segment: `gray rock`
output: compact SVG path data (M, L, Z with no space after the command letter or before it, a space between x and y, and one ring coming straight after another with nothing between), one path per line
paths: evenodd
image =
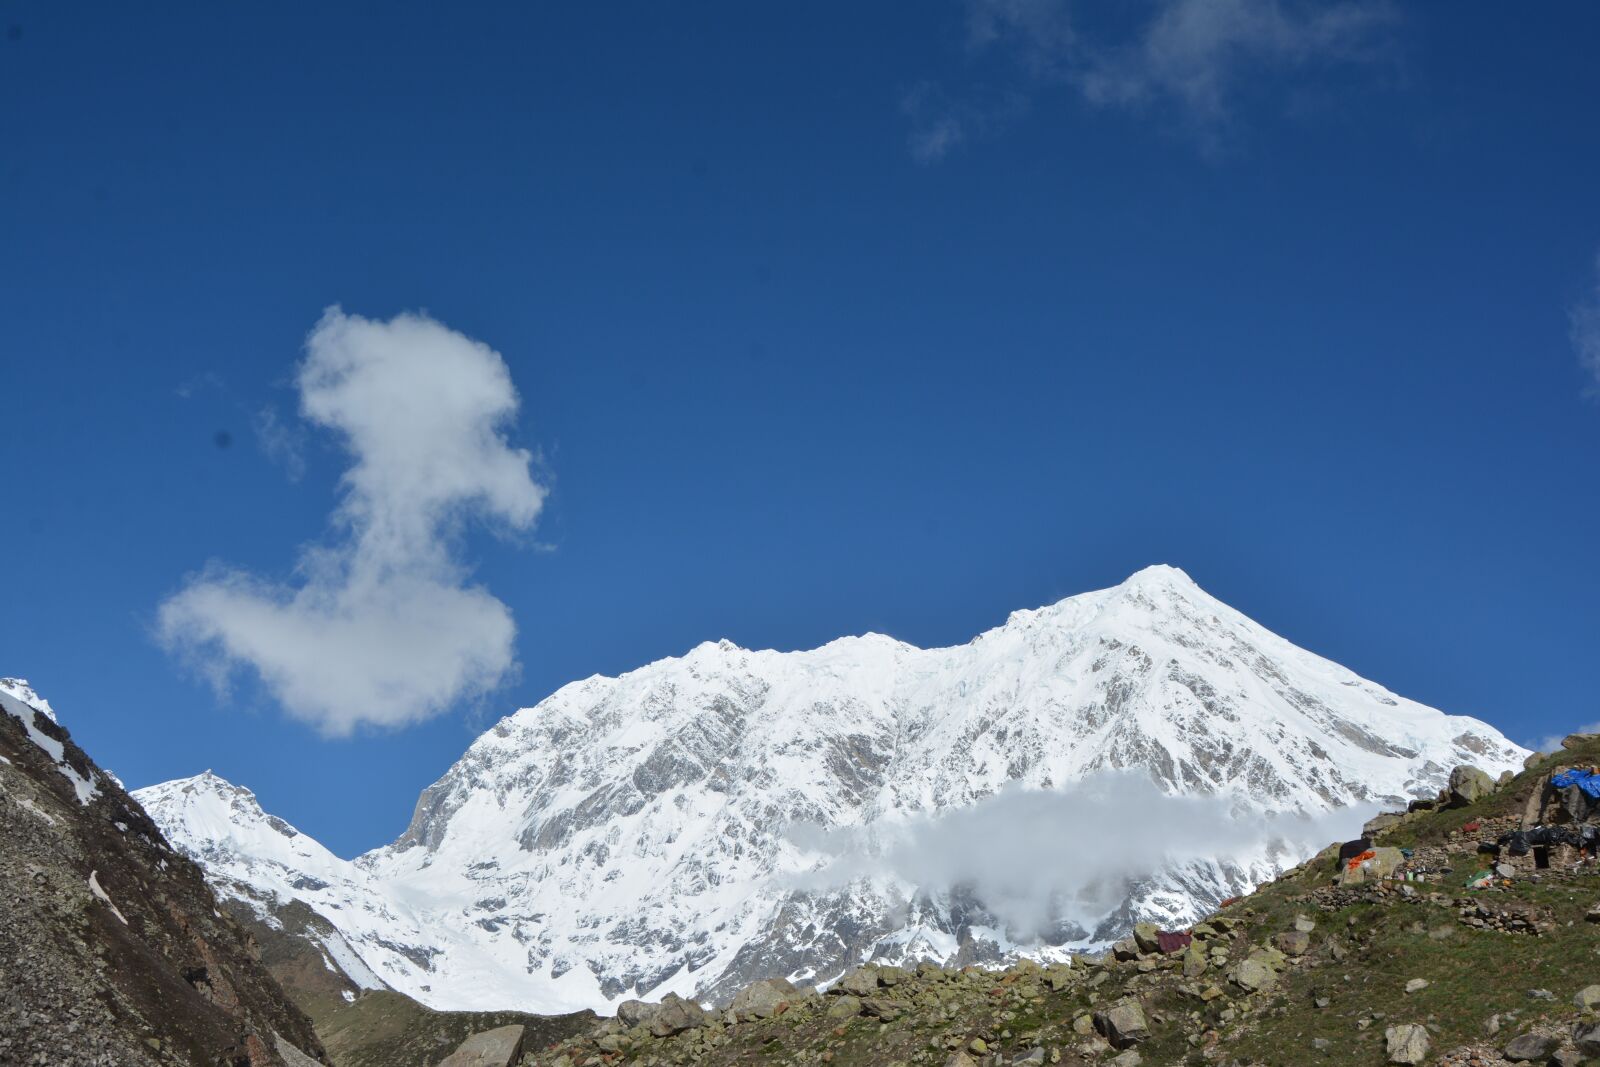
M1362 836L1369 838L1399 824L1404 821L1403 815L1396 813L1382 813L1367 821L1362 827Z
M978 1067L978 1063L967 1053L961 1050L957 1050L950 1055L946 1060L943 1067Z
M1252 957L1240 962L1234 970L1232 976L1232 981L1247 992L1254 992L1271 987L1277 980L1276 972L1270 967L1259 959Z
M649 1032L656 1037L668 1037L704 1025L708 1021L707 1014L699 1004L668 993L648 1021Z
M1589 985L1579 990L1574 997L1574 1004L1581 1011L1600 1010L1600 985Z
M1504 1047L1503 1056L1512 1062L1545 1062L1560 1043L1553 1035L1538 1033L1526 1033L1513 1039Z
M659 1006L639 1000L635 999L621 1002L616 1007L616 1017L625 1027L630 1028L644 1024L657 1011Z
M1463 765L1453 769L1450 775L1448 787L1449 799L1449 806L1454 807L1466 806L1494 792L1494 782L1485 772L1473 766Z
M794 1000L797 994L796 987L784 978L773 978L757 982L745 988L734 999L729 1008L741 1019L765 1019L777 1014L781 1006Z
M475 1034L468 1038L452 1053L439 1063L439 1067L511 1067L522 1056L525 1027L519 1023Z
M273 1037L276 1048L287 1067L324 1067L321 1063L284 1039L281 1035L274 1032Z
M1142 1062L1142 1057L1138 1051L1130 1048L1113 1057L1109 1062L1114 1067L1139 1067Z
M1127 1048L1148 1038L1150 1034L1148 1022L1139 1001L1131 998L1126 998L1115 1003L1094 1017L1095 1028L1116 1048Z
M876 967L864 966L846 972L836 983L829 988L829 993L848 994L866 996L875 993L880 986Z
M886 998L866 998L861 1001L861 1014L886 1022L891 1021L899 1017L903 1012L902 1006L893 1000Z
M1154 954L1160 952L1158 936L1159 928L1153 923L1141 922L1135 924L1132 931L1132 937L1137 951L1142 954Z
M1561 742L1564 749L1574 749L1583 744L1600 740L1600 734L1592 733L1575 733L1566 736Z
M1285 954L1289 956L1299 956L1305 954L1310 948L1310 938L1308 933L1297 930L1293 930L1279 933L1275 939L1277 947Z
M1389 1027L1385 1031L1387 1060L1388 1064L1407 1065L1416 1065L1424 1062L1429 1052L1431 1041L1425 1028L1419 1024L1401 1024Z
M831 1019L845 1019L852 1018L860 1014L862 1007L862 999L850 994L844 994L833 998L827 1010L826 1016Z
M1600 1056L1600 1020L1584 1020L1575 1024L1572 1033L1572 1041L1577 1050L1585 1055L1592 1056Z
M1404 988L1405 993L1410 994L1415 993L1427 988L1430 984L1428 980L1420 978L1415 978L1408 981Z

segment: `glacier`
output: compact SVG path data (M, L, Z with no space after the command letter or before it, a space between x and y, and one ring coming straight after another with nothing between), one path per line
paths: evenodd
M716 1002L762 976L826 982L863 958L990 964L1102 948L1140 919L1181 927L1359 827L1363 810L1436 793L1455 764L1471 763L1494 775L1520 767L1527 752L1484 723L1413 703L1277 636L1206 593L1179 569L1156 565L1113 587L1021 612L963 645L925 650L879 634L845 637L809 651L750 650L719 640L616 677L590 676L500 720L420 797L409 827L396 842L347 861L263 810L249 791L208 773L134 792L173 843L203 865L214 886L273 926L278 908L300 901L328 922L318 951L365 987L380 982L439 1009L610 1010L622 999L676 994ZM1040 882L1024 923L985 879L984 835L1012 850L1052 834L1086 856L1129 853L1122 838L1137 839L1140 863L1096 864L1093 886L1047 884L1072 875L1060 847L1010 876ZM979 828L977 857L963 866L923 862L955 847L949 833L968 823ZM1206 820L1260 829L1219 837L1205 854L1181 847ZM1031 829L1026 811L1043 811L1047 826Z

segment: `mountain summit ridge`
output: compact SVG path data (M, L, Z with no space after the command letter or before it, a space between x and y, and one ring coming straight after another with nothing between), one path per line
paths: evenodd
M1060 921L1040 940L1025 939L964 885L910 884L893 870L875 869L846 887L799 886L830 859L787 832L794 824L873 834L971 809L1009 788L1060 792L1107 772L1138 771L1160 795L1209 799L1243 817L1309 815L1436 792L1454 764L1474 763L1493 774L1519 767L1525 752L1483 723L1412 703L1272 633L1203 591L1181 569L1158 564L1115 586L1019 612L965 644L925 650L884 635L844 637L807 651L746 650L723 638L614 677L590 676L504 718L480 736L446 774L422 792L407 831L394 843L347 862L259 830L242 833L192 810L209 791L171 782L137 794L172 839L206 864L220 890L249 901L267 921L282 902L298 899L325 917L377 978L434 1007L606 1008L629 996L675 993L713 999L764 976L827 980L863 957L988 962L1107 943L1138 918L1179 925L1303 858L1303 848L1265 839L1216 858L1120 872L1126 893L1101 916Z

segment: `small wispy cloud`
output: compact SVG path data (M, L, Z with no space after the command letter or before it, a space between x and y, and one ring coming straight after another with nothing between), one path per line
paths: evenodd
M1375 62L1387 54L1384 32L1397 18L1386 0L1335 0L1317 4L1302 0L1153 0L1149 17L1119 39L1092 34L1079 22L1075 0L966 0L968 55L1009 60L1017 82L1013 95L1028 96L1052 87L1068 86L1092 106L1163 111L1210 142L1231 115L1231 101L1242 83L1317 64L1358 64ZM950 102L938 113L913 116L912 153L922 163L937 160L973 132L972 114L987 115L983 106Z
M270 405L258 410L252 418L251 423L259 448L265 456L282 467L290 481L297 482L305 475L305 434L303 430L287 423L279 416L277 408Z
M982 94L982 98L954 100L932 83L923 82L902 95L901 109L912 125L906 142L914 160L924 164L935 163L972 138L981 136L1014 120L1026 111L1029 102L1023 94L1012 92Z
M546 494L532 476L530 452L512 447L503 435L519 404L508 369L498 352L421 314L402 314L385 323L331 308L311 331L297 376L301 413L312 425L335 433L352 457L332 519L332 542L301 551L293 581L275 582L223 564L211 564L158 607L158 636L223 688L238 669L250 668L287 712L329 735L347 735L361 725L401 726L435 715L461 700L493 690L515 669L512 611L482 587L471 584L457 548L462 525L476 518L516 532L532 529Z
M1394 20L1387 5L1351 0L1341 3L1290 5L1274 0L1168 0L1135 41L1091 52L1074 76L1086 99L1104 105L1140 105L1165 99L1176 103L1190 119L1205 125L1220 122L1227 116L1230 96L1238 82L1258 73L1300 67L1319 62L1369 62L1382 54L1375 35Z
M1600 396L1600 256L1597 256L1591 291L1570 310L1570 336L1581 365L1590 379L1585 390L1591 395Z

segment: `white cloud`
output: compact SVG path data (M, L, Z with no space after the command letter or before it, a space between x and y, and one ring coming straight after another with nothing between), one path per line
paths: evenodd
M258 410L250 421L260 450L271 460L281 465L291 481L298 482L305 474L304 433L299 428L289 426L281 420L275 407L267 406Z
M1392 20L1387 6L1355 0L1340 3L1292 5L1273 0L1166 0L1138 39L1124 46L1105 49L1088 56L1076 79L1087 99L1098 104L1135 104L1165 97L1178 102L1190 117L1207 124L1225 118L1227 97L1232 85L1252 69L1301 66L1314 61L1360 61L1374 57L1373 34Z
M1547 754L1563 751L1563 739L1572 734L1587 734L1600 733L1600 721L1579 725L1564 733L1546 736L1542 739L1534 741L1526 746L1530 748L1535 752Z
M1395 20L1387 0L1333 0L1321 4L1300 0L1153 0L1150 17L1119 39L1090 34L1079 24L1073 0L967 0L967 45L973 56L999 56L1014 64L1024 87L1010 94L1024 96L1049 86L1068 85L1096 106L1153 107L1168 105L1190 126L1206 134L1228 117L1229 100L1238 82L1265 72L1328 63L1367 63L1383 54L1380 31ZM961 141L989 111L981 105L951 104L936 116L913 116L912 152L922 163L936 160Z
M1143 773L1107 770L1055 791L1007 788L973 805L866 832L853 828L829 831L805 823L791 828L789 836L796 845L825 858L820 869L800 879L800 889L836 889L862 879L889 876L924 892L943 893L958 889L969 894L1005 923L1014 937L1029 940L1063 920L1092 931L1123 902L1131 885L1174 865L1193 861L1250 862L1272 855L1304 856L1333 842L1354 836L1376 807L1352 807L1317 816L1235 817L1230 800L1221 796L1172 796L1162 793Z
M1594 289L1585 299L1580 301L1571 311L1571 337L1582 366L1592 380L1587 390L1600 396L1600 257L1597 257Z
M213 564L160 606L157 625L164 643L194 660L220 687L239 668L252 668L286 711L329 735L347 735L360 725L401 726L438 714L455 702L494 690L515 668L512 612L486 590L470 583L455 548L461 524L472 517L527 531L538 517L546 493L530 474L531 454L508 444L502 432L519 405L508 369L497 352L423 315L403 314L383 323L331 308L310 333L297 381L302 413L313 425L338 433L353 462L342 478L332 543L303 550L292 583L273 582L234 568Z

